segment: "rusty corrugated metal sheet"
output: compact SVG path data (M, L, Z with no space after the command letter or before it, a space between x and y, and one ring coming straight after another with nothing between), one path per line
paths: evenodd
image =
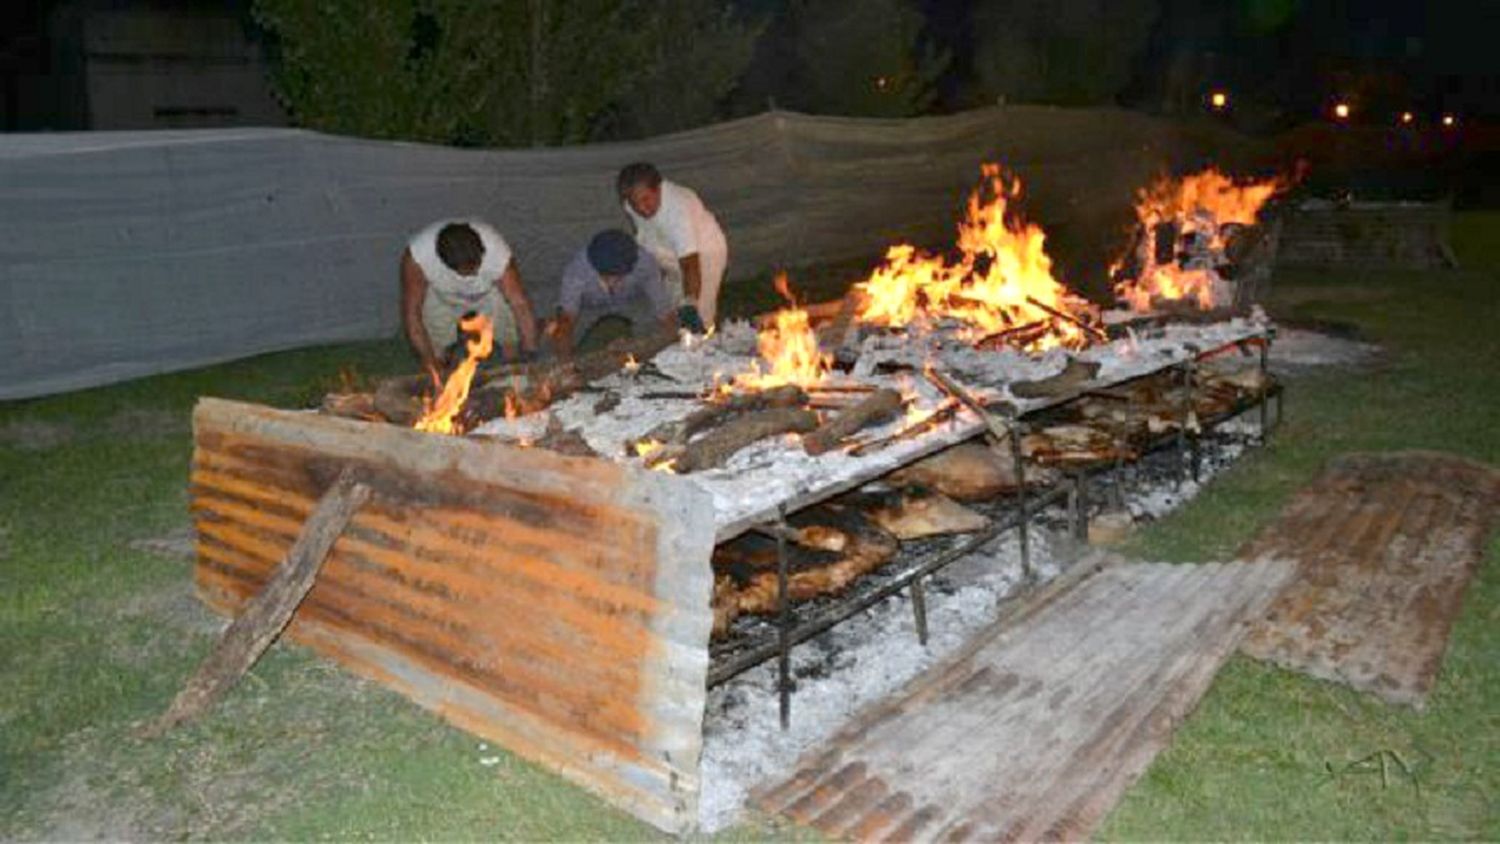
M198 539L197 585L205 600L228 612L256 591L290 546L319 496L341 466L354 465L375 493L339 540L292 626L293 636L351 668L397 689L453 722L567 775L627 811L671 832L691 829L696 820L711 581L712 500L694 485L664 474L631 470L597 459L573 458L360 422L207 399L196 408L191 494Z
M1089 561L1090 575L981 632L957 657L915 679L904 691L866 711L800 767L791 778L756 795L758 806L839 839L900 841L1084 839L1165 744L1243 636L1246 619L1260 613L1294 574L1292 564L1273 562L1196 565L1120 564L1101 568Z
M1294 497L1283 512L1240 552L1241 559L1271 557L1298 561L1301 574L1249 634L1242 649L1251 656L1377 694L1388 701L1422 706L1435 681L1464 591L1485 553L1485 544L1500 512L1500 471L1450 455L1426 452L1351 455L1337 460L1321 476Z

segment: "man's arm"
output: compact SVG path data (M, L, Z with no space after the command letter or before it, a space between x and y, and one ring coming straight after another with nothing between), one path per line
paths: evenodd
M573 336L576 320L574 316L564 309L559 308L557 316L551 325L550 335L556 354L563 359L571 358L574 350Z
M677 311L677 321L680 327L696 334L703 334L706 330L698 305L702 282L701 267L698 253L694 252L679 258L679 265L682 272L683 302Z
M428 283L425 276L407 249L403 254L400 267L401 293L401 311L405 335L424 369L433 379L435 383L441 383L437 359L422 317L422 310Z
M701 263L698 252L680 256L679 263L682 272L683 292L686 299L696 306L701 289L702 283Z
M512 309L520 334L522 352L535 352L538 346L537 339L537 327L531 305L523 287L513 259L508 265L504 273L497 282L498 288Z

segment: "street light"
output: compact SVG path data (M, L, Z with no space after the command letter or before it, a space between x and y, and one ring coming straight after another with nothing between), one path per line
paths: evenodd
M1453 128L1456 124L1456 117L1451 114L1444 114L1441 119L1442 125L1446 128Z
M1414 121L1414 115L1410 110L1401 112L1399 119L1403 125L1411 125Z
M1347 102L1339 101L1333 107L1333 115L1337 120L1344 121L1349 119L1351 112L1350 106Z
M1213 91L1210 96L1210 104L1213 109L1219 111L1225 110L1228 105L1228 94L1222 91Z

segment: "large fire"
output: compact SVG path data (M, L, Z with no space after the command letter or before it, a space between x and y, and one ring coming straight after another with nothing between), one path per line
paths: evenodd
M414 425L417 430L448 434L464 433L458 421L458 416L468 398L472 381L481 361L489 357L493 350L493 327L488 317L478 314L468 314L460 321L460 330L466 337L466 358L447 378L437 399L427 403L426 412Z
M1024 335L1031 348L1085 344L1088 333L1079 323L1089 321L1093 311L1086 301L1070 293L1052 274L1052 262L1045 249L1045 234L1039 226L1020 219L1013 206L1022 193L1019 179L1005 176L998 164L982 165L982 180L969 197L965 218L958 224L958 260L951 262L906 244L890 247L883 264L858 286L863 295L858 317L866 323L900 328L923 319L957 319L986 335L1033 324L1041 330Z
M1259 210L1272 196L1286 187L1286 181L1275 179L1237 184L1231 177L1213 168L1178 179L1165 177L1139 192L1136 210L1140 237L1135 245L1134 271L1117 282L1115 290L1118 299L1135 311L1150 312L1161 301L1193 300L1203 310L1230 304L1232 289L1220 276L1216 268L1228 245L1229 226L1255 226Z
M757 339L759 357L751 371L738 375L734 380L735 386L750 389L766 389L787 384L809 387L823 380L830 368L830 357L819 348L818 339L810 324L809 315L797 302L791 291L785 273L779 273L775 280L776 289L789 304L774 314L771 323L760 330Z

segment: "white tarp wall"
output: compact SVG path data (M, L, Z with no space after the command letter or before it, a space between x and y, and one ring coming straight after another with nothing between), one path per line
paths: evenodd
M695 188L718 215L730 238L730 279L753 276L773 268L873 254L897 239L931 241L951 235L955 213L982 160L1003 160L1026 179L1031 214L1049 223L1118 220L1137 185L1190 147L1168 123L1119 111L1007 107L905 121L814 117L778 112L641 142L527 150L469 150L344 138L291 129L0 135L0 400L43 395L295 347L391 336L399 330L396 263L410 233L440 217L474 215L493 221L510 242L539 314L551 314L560 268L597 228L625 225L612 188L618 167L635 160L653 160L669 177Z

